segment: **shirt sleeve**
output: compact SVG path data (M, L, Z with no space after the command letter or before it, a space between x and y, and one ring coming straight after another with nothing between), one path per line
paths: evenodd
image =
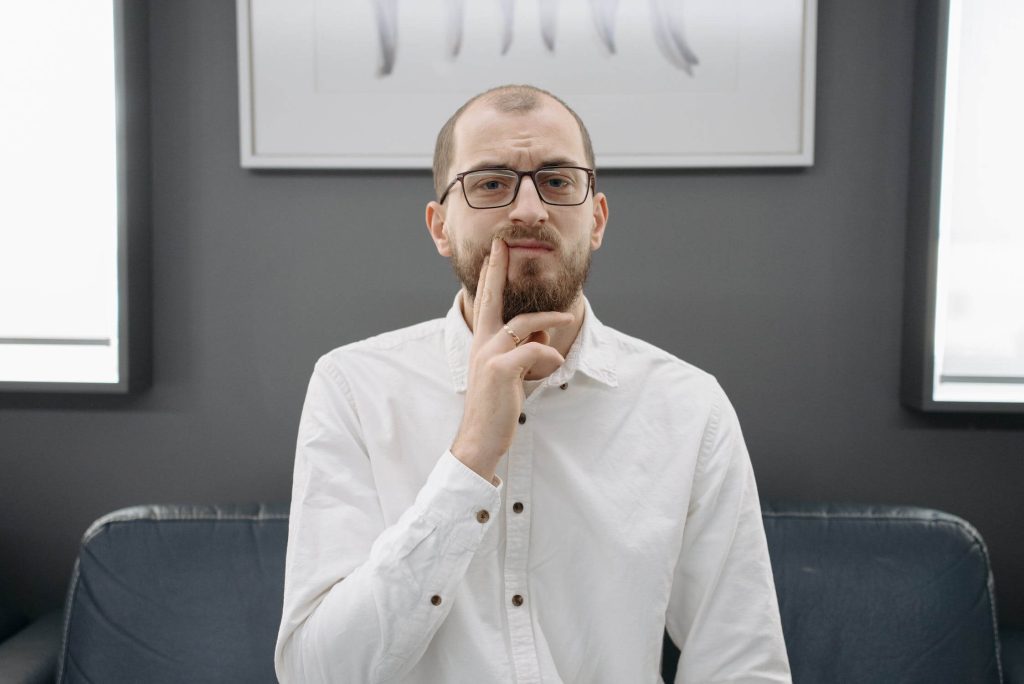
M668 633L681 650L675 683L696 682L710 684L720 682L771 683L792 682L782 631L777 600L754 475L735 412L716 383L716 401L710 415L701 446L679 559L675 570L666 623Z
M409 509L390 527L385 524L355 405L341 371L322 358L313 371L300 423L295 461L285 578L283 613L275 653L275 667L280 682L379 682L403 675L417 663L451 608L452 599L488 526L497 519L502 483L490 484L448 452L442 455Z

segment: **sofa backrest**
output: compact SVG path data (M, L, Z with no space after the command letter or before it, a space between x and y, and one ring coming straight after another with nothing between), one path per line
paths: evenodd
M993 582L987 550L979 533L961 518L934 510L902 506L766 503L762 510L794 683L809 683L998 684L1002 681ZM666 663L674 662L675 645L666 644ZM668 683L675 671L665 668Z
M1000 671L992 580L986 549L976 530L956 516L919 508L804 504L768 504L763 512L788 651L796 684L855 682L999 683ZM286 505L221 507L155 506L125 509L101 518L86 532L69 591L58 682L241 682L252 684L276 682L272 659L281 606L287 527ZM664 672L671 683L678 651L666 638Z
M281 612L288 515L286 505L215 507L183 506L145 506L116 511L96 521L85 534L69 590L58 682L171 684L211 682L274 683L273 651Z

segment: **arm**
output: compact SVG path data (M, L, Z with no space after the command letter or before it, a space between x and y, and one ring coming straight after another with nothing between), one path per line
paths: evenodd
M522 380L528 376L544 378L564 363L563 355L549 345L551 329L582 323L570 313L558 312L520 313L505 324L502 319L504 292L509 263L509 248L501 238L493 238L490 255L484 258L473 303L471 328L473 332L465 412L450 452L484 478L492 477L499 460L510 448L524 400ZM517 343L506 330L516 331L521 338Z
M716 398L701 445L680 555L677 563L667 617L667 630L681 652L676 682L791 682L773 579L754 476L735 412L720 388L716 387Z
M395 524L386 529L356 411L342 374L325 358L314 369L300 423L295 465L287 557L283 616L275 654L275 666L281 682L378 682L401 674L414 667L451 608L453 596L489 524L493 524L500 504L500 490L445 452L412 505ZM491 515L487 523L477 522L476 512L487 509Z
M531 339L518 347L502 329L501 309L508 262L508 246L495 239L491 258L482 270L475 305L465 414L451 449L443 454L410 508L386 530L356 407L343 374L323 358L314 371L301 419L295 465L286 570L283 617L275 654L275 666L281 682L377 682L407 673L419 661L452 606L451 600L500 505L500 482L493 476L497 463L510 446L523 400L522 379L530 370L548 374L565 360L559 353L537 339L547 340L546 328L572 323L572 315L552 312L522 314L509 322ZM478 511L488 510L487 522L477 522Z

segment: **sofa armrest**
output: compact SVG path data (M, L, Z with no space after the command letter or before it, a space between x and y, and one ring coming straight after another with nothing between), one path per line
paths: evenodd
M54 682L56 665L61 643L62 619L62 611L58 610L42 616L0 644L0 682L15 684L38 684Z
M1000 637L1001 647L1001 655L1004 677L1004 684L1024 684L1024 630L1009 630L1003 629Z

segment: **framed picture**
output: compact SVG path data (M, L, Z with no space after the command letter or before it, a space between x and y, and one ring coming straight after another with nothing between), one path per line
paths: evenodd
M816 0L288 0L237 0L242 166L254 168L430 168L435 135L454 110L472 95L505 83L529 83L557 94L576 110L589 127L602 168L766 166L810 166L813 162L815 79Z

